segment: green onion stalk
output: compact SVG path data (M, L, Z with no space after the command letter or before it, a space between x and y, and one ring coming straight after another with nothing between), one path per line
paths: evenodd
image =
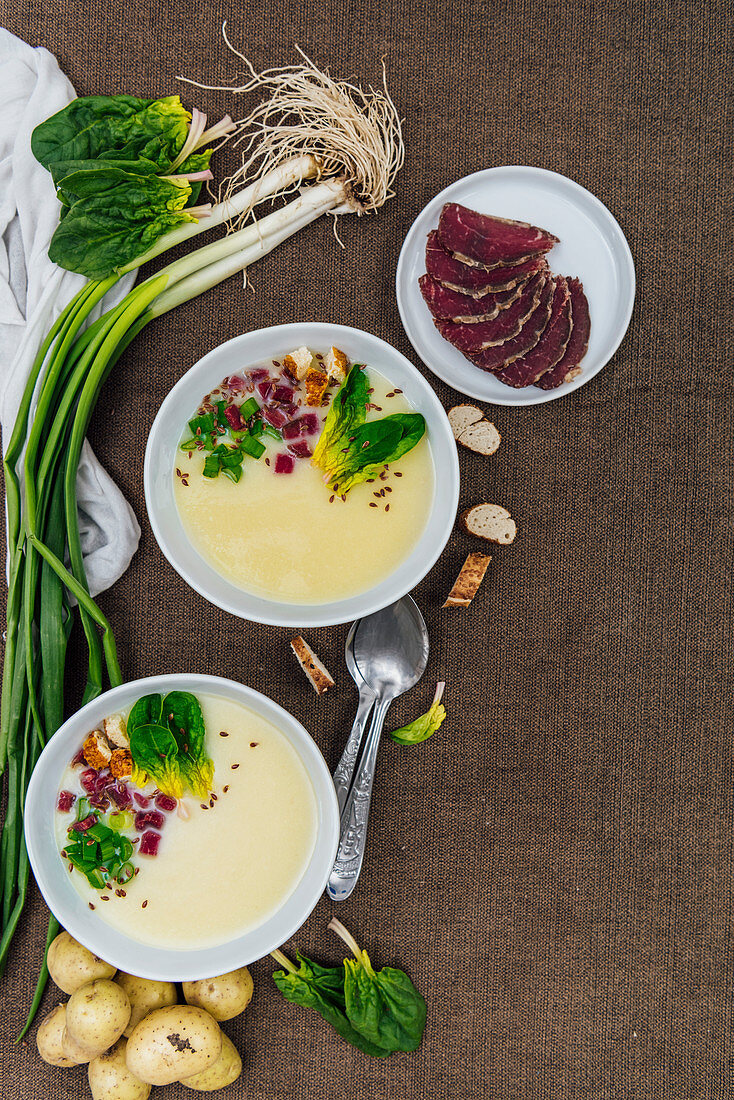
M103 279L89 281L68 304L45 338L32 367L4 459L10 572L0 715L0 775L7 774L7 811L0 838L0 977L26 901L30 869L23 835L23 807L29 778L43 747L62 722L66 651L74 617L78 613L86 641L87 667L84 703L123 681L111 625L88 591L78 524L76 480L82 445L102 387L125 349L148 323L251 265L322 214L358 209L345 180L332 177L309 184L285 205L214 242L185 255L139 283L120 303L90 324L90 314L123 275L198 234L249 213L255 205L319 175L319 164L311 155L300 155L282 163L211 210L209 216L173 229L136 260ZM40 1003L48 973L44 962L23 1034L28 1030ZM47 947L59 927L51 916Z

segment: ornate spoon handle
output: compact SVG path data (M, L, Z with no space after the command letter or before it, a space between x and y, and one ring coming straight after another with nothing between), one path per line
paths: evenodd
M386 714L392 700L384 697L378 701L373 714L364 752L342 813L340 841L334 866L327 884L327 894L334 901L345 900L353 891L360 873L365 851L369 812L377 752Z
M343 814L351 786L357 759L366 723L375 701L375 694L364 682L360 688L359 703L356 716L342 756L333 774L333 778L338 800L340 814Z

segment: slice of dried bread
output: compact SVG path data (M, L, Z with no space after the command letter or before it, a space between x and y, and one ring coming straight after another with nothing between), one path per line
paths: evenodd
M453 432L456 439L459 440L463 432L472 425L484 419L484 415L480 409L476 406L471 404L462 404L451 408L447 414Z
M501 442L501 437L494 424L486 420L483 413L476 405L464 404L451 408L448 413L449 421L456 440L464 446L478 453L489 456L496 452Z
M491 556L473 552L468 555L456 580L443 606L444 608L451 607L466 607L470 604L479 588L491 560Z
M334 686L334 680L310 647L301 636L297 636L290 642L291 648L312 685L318 695L322 694L329 688Z
M500 545L507 545L513 542L517 532L517 528L508 511L501 506L484 503L474 506L463 513L460 518L460 522L468 533Z

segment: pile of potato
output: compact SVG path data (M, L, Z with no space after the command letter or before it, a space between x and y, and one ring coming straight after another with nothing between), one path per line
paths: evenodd
M186 1004L178 1004L175 983L139 978L116 969L91 953L64 931L53 941L48 954L49 976L71 999L55 1008L43 1019L36 1036L40 1056L49 1064L65 1067L88 1063L88 1077L93 1100L147 1100L152 1086L179 1082L195 1091L211 1091L225 1087L239 1078L243 1066L238 1052L218 1023L231 1019L243 1012L253 995L253 982L246 967L211 979L182 983Z

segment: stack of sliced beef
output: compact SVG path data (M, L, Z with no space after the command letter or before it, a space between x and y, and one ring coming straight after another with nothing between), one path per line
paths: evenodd
M544 256L559 240L548 232L525 223L483 215L455 203L447 203L441 212L438 228L429 234L426 250L426 274L420 278L420 288L439 332L472 362L510 386L518 388L534 385L549 391L581 373L579 365L587 349L590 329L589 308L580 280L552 274Z

